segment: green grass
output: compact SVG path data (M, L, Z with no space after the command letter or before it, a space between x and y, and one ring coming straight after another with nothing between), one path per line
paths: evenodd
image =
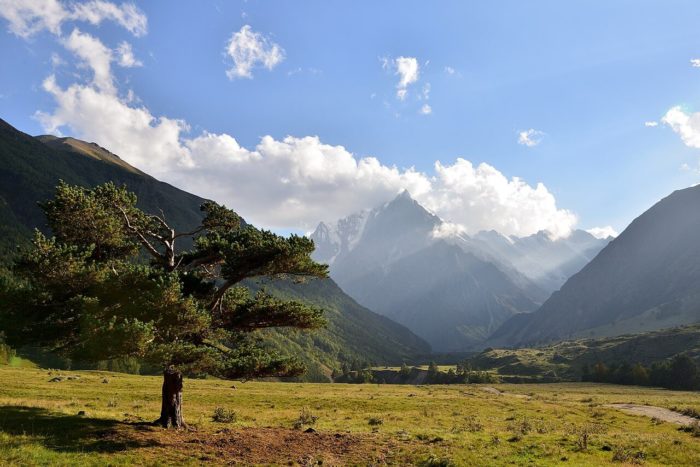
M560 465L565 458L567 465L610 465L615 452L643 453L644 465L700 465L700 440L668 423L655 423L646 417L627 415L602 404L619 402L700 409L700 394L696 393L594 384L497 385L504 395L490 393L477 386L431 386L363 385L249 382L244 383L216 380L185 380L185 419L198 430L192 433L174 433L136 423L155 419L159 411L160 378L101 372L64 372L81 378L52 383L47 370L3 366L0 371L0 463L24 465L170 464L241 461L236 450L242 435L253 436L265 427L280 427L300 437L320 435L351 436L370 450L366 458L405 464L434 460L449 460L458 465ZM312 427L319 433L307 435L292 428L302 412L317 417ZM212 416L218 407L236 412L236 423L214 423ZM578 448L581 429L595 426L586 450ZM337 464L362 463L361 458L334 458ZM285 458L282 453L274 461L285 466L288 461L300 462L300 458ZM237 440L224 449L219 439L222 435Z

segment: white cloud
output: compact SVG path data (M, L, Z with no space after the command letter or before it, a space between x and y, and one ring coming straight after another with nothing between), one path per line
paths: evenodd
M691 66L695 68L700 68L700 59L696 58L692 59L690 61Z
M97 142L137 167L163 180L197 194L225 203L238 211L251 222L264 227L308 229L321 219L345 216L351 212L381 204L405 189L424 205L455 226L454 231L473 232L485 229L495 229L507 235L527 235L547 229L555 236L567 235L577 220L572 213L557 207L554 197L542 183L532 186L517 178L509 179L489 164L474 165L460 157L452 165L436 162L433 174L382 164L376 157L355 155L342 146L326 144L315 136L275 138L264 135L255 147L242 147L232 135L203 132L190 137L190 127L184 120L154 115L132 92L120 93L109 65L120 58L93 36L75 29L68 37L60 40L89 69L87 80L64 86L59 85L52 74L44 80L43 89L53 98L55 105L51 111L36 114L46 131L53 133L65 131L79 138ZM417 64L413 79L410 70L403 80L406 87L418 77Z
M656 121L646 121L645 123L644 121L644 126L647 127L656 127L658 126L658 122Z
M396 72L400 76L400 80L397 86L403 88L417 81L419 76L419 66L415 57L404 57L402 56L395 59Z
M428 115L432 113L432 109L430 105L428 104L424 104L421 108L419 112L423 115Z
M223 202L237 210L252 223L272 228L310 228L320 219L342 217L351 212L381 204L406 188L419 201L445 219L461 226L465 231L474 232L485 229L495 229L507 235L527 235L546 229L556 236L566 235L577 221L572 213L557 208L553 195L541 183L533 187L517 178L509 179L488 164L474 165L460 158L452 165L435 164L435 176L409 169L386 166L374 157L358 157L343 147L325 144L317 137L286 137L280 141L265 135L253 149L242 147L231 135L206 133L190 138L184 134L189 128L185 121L153 116L146 107L132 107L126 100L100 90L93 85L75 84L62 90L50 76L43 86L55 99L56 107L52 113L39 114L42 123L49 133L67 127L76 137L98 142L134 165L164 180L189 191Z
M446 73L449 75L453 75L457 72L456 71L453 67L449 66L445 66L444 69L445 73Z
M106 20L112 21L122 26L136 36L144 35L147 30L147 18L133 3L124 3L118 6L113 3L101 0L95 0L81 3L75 2L68 3L55 0L0 0L0 16L5 18L9 23L9 30L16 35L26 38L42 30L46 30L56 35L61 35L61 25L67 21L82 21L97 25Z
M52 66L54 68L65 65L66 63L56 52L52 53L50 58Z
M190 153L179 141L181 133L189 128L184 121L165 117L154 117L146 107L131 107L115 93L108 92L91 84L74 84L64 89L59 86L53 76L49 76L43 83L43 88L55 99L56 107L52 112L38 112L37 117L47 132L58 133L63 128L69 128L74 135L97 142L123 157L130 163L145 171L165 175L176 169L193 165L190 159Z
M396 86L397 90L396 93L398 100L404 100L407 94L410 85L418 81L419 77L419 65L417 59L414 57L407 57L402 56L392 59L382 58L382 67L386 69L391 68L395 70L395 74L399 76L399 81Z
M435 226L432 232L432 238L451 238L458 237L466 233L466 229L462 225L449 222L443 222Z
M436 176L432 182L431 190L425 194L417 196L418 200L445 220L462 225L469 232L494 229L503 234L520 236L532 234L542 230L549 231L553 237L567 236L577 221L575 215L567 210L557 208L555 198L542 183L532 187L517 177L509 179L491 165L482 163L475 167L471 162L459 157L453 165L443 165L439 161L435 163Z
M519 131L518 136L518 144L527 146L528 147L533 147L539 145L546 134L544 132L533 129Z
M233 33L226 47L226 54L233 62L233 66L225 72L229 79L242 78L253 78L252 69L257 66L262 66L271 71L278 64L284 60L284 51L280 46L264 36L260 33L252 31L250 25L244 25L239 31Z
M661 122L670 127L676 133L680 136L685 145L694 148L700 148L700 113L689 113L683 110L679 105L668 110L666 114L662 117Z
M106 20L112 21L120 25L137 37L145 35L147 31L147 17L132 3L124 3L118 6L111 2L100 0L94 0L82 3L75 3L71 4L73 10L71 16L72 19L82 20L97 25Z
M62 41L64 46L78 57L84 65L88 66L93 72L93 82L97 88L108 93L116 93L111 72L112 51L108 48L98 39L87 33L83 33L76 28L72 32L67 38Z
M425 101L429 100L430 96L431 89L431 85L430 83L426 83L423 87L422 95L422 99L427 100Z
M687 163L682 163L680 167L680 170L684 172L688 172L693 174L695 175L700 174L700 162L698 162L693 165L691 165Z
M67 19L69 14L58 0L0 0L0 16L4 17L9 23L9 29L12 33L25 38L30 36L37 32L45 29L54 34L60 34L60 26L63 21Z
M123 40L119 45L116 51L118 55L118 64L123 67L139 67L144 66L142 62L136 58L133 52L131 44Z
M605 226L603 227L596 227L585 230L590 234L599 239L605 239L609 237L616 237L620 234L611 226Z

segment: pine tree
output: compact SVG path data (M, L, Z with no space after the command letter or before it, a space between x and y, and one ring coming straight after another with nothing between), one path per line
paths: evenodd
M316 263L309 257L315 247L310 239L294 235L286 238L244 224L236 213L210 201L202 205L203 219L201 225L189 232L175 232L163 214L145 213L136 207L136 195L110 183L90 189L60 183L54 199L42 205L53 237L36 232L31 246L19 259L14 268L17 279L0 281L0 301L5 304L0 315L0 325L10 346L39 345L83 361L96 361L130 357L164 367L161 417L155 422L163 426L185 426L182 413L183 375L210 374L225 378L299 375L305 369L297 359L283 357L263 348L255 330L272 327L317 328L325 323L322 310L299 302L279 300L262 291L253 294L239 284L244 280L276 277L313 278L327 277L327 266ZM176 249L176 241L187 237L193 238L194 249L183 252Z

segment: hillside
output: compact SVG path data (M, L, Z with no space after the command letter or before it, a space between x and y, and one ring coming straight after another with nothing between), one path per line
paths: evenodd
M555 292L535 313L517 316L504 324L492 337L490 345L525 345L578 337L600 337L647 331L700 322L700 215L700 185L675 192L660 201L636 219L586 266L566 282L559 292Z
M272 281L263 284L267 291L286 298L311 302L324 308L329 322L326 329L313 332L302 332L294 330L270 330L266 333L273 337L270 341L271 346L285 353L300 355L307 365L306 380L324 381L329 377L333 369L339 369L338 362L371 362L375 364L388 364L405 361L414 361L418 355L428 355L431 350L429 345L402 325L378 314L372 312L361 306L346 294L330 279L326 279L297 284L286 281Z
M363 305L403 324L429 342L435 351L450 352L481 348L482 343L503 323L515 315L536 310L570 275L578 271L607 244L608 239L597 239L584 231L575 231L569 237L554 239L544 232L522 238L504 236L494 231L478 233L472 236L449 229L444 221L426 209L404 191L393 200L368 211L362 211L334 222L321 222L311 236L317 246L313 257L330 265L331 276L351 296Z
M93 186L110 181L120 184L126 184L138 197L138 206L148 212L158 213L162 210L169 222L178 229L185 229L198 223L201 218L199 207L205 200L150 177L131 166L115 155L93 143L87 143L71 138L59 138L48 136L34 138L17 130L4 121L0 119L0 224L2 228L0 239L0 252L3 257L12 252L16 243L28 237L35 228L46 229L43 214L37 203L51 198L59 181L85 186Z
M510 349L488 349L469 360L473 366L484 369L495 370L508 381L514 377L524 381L579 380L584 366L591 366L603 361L608 366L618 364L640 364L648 366L655 362L665 361L678 354L685 353L700 361L700 324L664 330L606 338L565 341L541 347Z
M534 310L544 298L536 286L512 269L506 272L491 262L435 235L435 231L443 223L442 219L427 211L405 191L393 200L372 210L355 214L339 221L332 228L322 222L311 236L318 246L314 255L317 260L330 263L331 276L352 297L363 305L403 324L430 343L434 350L443 352L468 350L480 343L503 322L516 313Z
M45 220L37 202L50 199L59 180L85 186L92 186L109 181L125 185L138 195L138 205L146 212L162 213L177 229L188 230L199 223L201 218L199 207L205 200L159 181L140 171L100 146L71 138L58 138L49 136L33 137L18 131L0 119L0 216L2 256L7 259L17 244L28 240L34 228L45 229ZM429 346L405 328L360 306L340 290L332 280L320 280L301 285L277 281L266 285L268 291L308 301L328 309L329 328L312 333L304 333L283 331L268 333L267 340L269 345L299 356L309 367L309 378L320 381L326 380L332 369L340 367L341 363L356 360L384 363L410 360L414 355L429 353Z
M497 259L500 263L510 265L534 283L546 293L545 299L553 292L559 289L569 277L576 273L596 256L613 238L600 239L583 230L575 230L568 237L553 239L544 231L525 237L506 237L494 231L482 231L470 238L461 237L473 251L482 251Z
M439 241L419 251L400 259L383 268L374 269L360 281L355 282L348 293L362 295L362 303L405 325L424 338L438 351L463 351L477 345L484 340L503 322L518 312L535 310L538 305L494 265L443 241Z

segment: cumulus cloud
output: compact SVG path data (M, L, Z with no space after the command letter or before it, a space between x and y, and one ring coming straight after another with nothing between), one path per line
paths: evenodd
M456 71L453 67L449 66L445 66L444 69L445 73L446 73L449 75L453 75L457 72Z
M106 20L115 22L129 31L136 36L144 35L147 30L147 17L132 3L124 3L118 6L111 2L100 0L94 0L80 3L76 2L67 3L56 0L0 0L0 16L8 21L10 31L18 36L26 38L42 30L46 30L56 35L61 35L61 25L68 21L82 21L97 25Z
M692 59L690 61L691 66L695 68L700 68L700 59L696 58Z
M533 129L526 130L518 131L518 144L527 146L528 147L533 147L539 145L544 137L545 134L541 131Z
M53 75L44 80L42 88L53 97L57 107L51 112L38 112L37 117L47 132L60 134L63 128L68 128L76 136L100 143L142 170L156 174L166 174L180 167L192 166L189 151L183 147L179 139L182 132L188 130L187 124L181 120L154 116L144 107L130 107L125 99L121 99L117 94L104 91L93 84L73 84L66 88L60 88Z
M611 226L605 226L603 227L596 227L585 230L590 234L599 239L605 239L611 237L616 237L620 234Z
M432 113L432 108L429 104L425 104L421 107L420 112L420 113L424 115L428 115Z
M123 67L139 67L143 65L141 61L136 58L133 52L131 44L123 40L119 45L116 51L118 55L118 64Z
M153 116L146 107L134 107L115 94L108 94L89 84L75 84L63 90L51 77L44 82L44 89L54 97L57 106L52 113L40 115L47 132L54 132L67 126L78 137L98 142L136 166L183 189L226 203L254 223L265 227L309 229L320 219L343 217L351 212L381 204L406 188L424 205L445 219L460 225L465 232L495 229L507 235L527 235L546 229L556 236L567 235L577 220L569 211L557 208L554 197L541 183L533 187L517 178L509 179L492 166L481 164L475 167L468 161L459 158L453 165L435 164L435 175L384 165L376 157L358 157L342 146L325 144L317 136L289 137L279 140L265 135L254 148L243 148L232 135L206 133L190 138L186 136L188 125L181 120Z
M679 105L668 110L666 114L662 117L661 122L670 127L674 132L678 134L685 145L694 148L700 148L700 113L690 113L683 110Z
M242 78L253 78L252 69L259 66L272 70L278 64L284 60L284 51L280 46L261 34L253 31L249 25L245 25L238 31L233 33L227 44L225 52L228 57L233 61L232 67L227 70L226 74L229 79Z
M459 157L453 165L444 165L439 161L435 163L435 176L432 181L430 191L416 197L423 204L444 219L462 226L471 234L480 230L496 230L505 235L523 236L546 230L555 238L568 235L577 221L576 217L571 211L557 208L555 198L542 183L532 186L517 177L509 179L494 167L485 163L475 166L469 161Z
M646 121L645 123L644 121L644 126L647 127L656 127L658 126L658 122L656 121Z
M63 42L64 46L81 60L81 63L89 67L93 73L93 82L97 88L105 92L110 93L116 92L114 86L111 70L112 51L108 48L98 39L87 33L83 33L76 28L72 32Z
M43 81L43 89L54 99L53 110L37 113L37 117L47 132L54 133L67 132L79 138L97 142L144 171L184 189L229 205L253 223L270 228L287 228L308 229L322 219L343 217L349 213L381 204L406 189L420 202L450 223L452 232L474 232L485 229L495 229L507 235L527 235L546 229L554 236L566 235L576 222L574 214L557 207L554 197L542 183L532 187L517 177L509 179L489 164L472 165L468 160L458 159L452 164L435 163L433 174L382 164L376 157L356 155L342 146L325 143L315 136L275 138L264 135L254 147L242 147L233 135L204 132L190 136L190 127L185 120L155 115L131 92L123 93L118 90L110 65L121 60L120 48L112 51L98 39L75 28L69 36L58 40L84 65L86 79L62 87L52 74ZM414 73L408 69L401 79L406 87L418 78L417 61Z

